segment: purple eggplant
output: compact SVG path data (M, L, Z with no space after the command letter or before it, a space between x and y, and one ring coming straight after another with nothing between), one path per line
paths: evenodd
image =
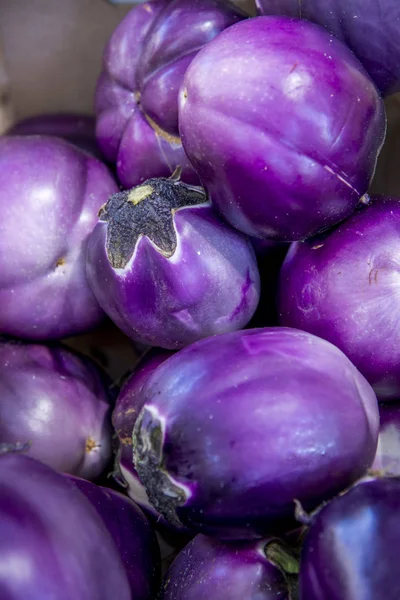
M391 475L400 476L400 404L386 403L379 406L380 418L380 430L379 434L377 452L371 469L386 475Z
M199 53L187 69L180 92L179 107L180 131L184 148L216 208L236 228L250 235L284 241L299 240L335 224L352 212L368 189L385 135L386 123L384 106L377 90L360 63L347 47L322 28L308 22L282 17L258 17L235 24L220 34Z
M161 569L160 562L160 551L155 533L146 518L137 506L125 496L113 490L95 485L83 479L71 476L66 477L80 490L94 507L104 522L119 551L129 579L133 600L153 600L159 590Z
M198 534L179 554L175 559L166 576L159 600L245 600L291 600L286 576L268 555L277 553L276 547L280 550L278 543L274 540L267 543L263 542L227 543ZM296 562L292 558L291 565L296 573L297 569Z
M145 512L149 513L157 519L161 517L149 502L146 492L139 479L132 461L133 450L132 445L132 432L137 416L143 405L141 394L142 389L148 378L160 364L174 353L157 349L152 349L143 356L134 370L121 389L112 416L112 422L119 441L117 472L119 471L129 497L137 503Z
M39 462L22 455L9 453L0 456L0 593L2 600L115 600L117 594L119 600L132 600L127 574L114 542L97 512L78 490L61 475Z
M148 180L141 186L113 195L99 214L100 220L90 238L88 246L87 275L93 291L103 309L119 328L136 342L169 349L177 349L205 337L242 328L249 322L258 304L260 283L255 254L248 239L225 223L215 214L203 190L183 183L177 177Z
M98 160L64 140L42 136L4 136L0 141L0 333L25 339L40 340L62 338L94 328L105 317L88 284L85 271L87 238L96 223L99 208L118 188L107 168Z
M353 50L384 95L400 91L400 46L398 42L400 35L400 3L396 0L256 0L259 13L263 15L282 15L310 20L326 28Z
M255 538L284 529L294 528L294 500L298 498L308 510L331 497L361 477L372 464L376 450L379 426L379 415L376 397L371 387L343 353L331 344L304 332L283 328L246 330L217 336L200 341L175 354L157 368L143 388L144 404L135 425L133 437L134 463L151 501L157 510L173 523L227 539Z
M400 480L396 478L382 478L361 483L331 502L314 517L303 547L300 565L300 600L397 600L400 596L400 572L394 567L393 560L400 542Z
M126 188L138 185L150 177L168 177L177 166L181 166L183 180L189 183L198 183L198 178L183 151L178 131L178 92L185 70L199 49L225 28L245 17L237 7L223 0L152 0L132 9L115 30L105 50L103 62L103 71L99 79L96 93L97 141L106 158L111 162L115 162L119 179Z
M358 211L354 215L331 231L302 243L293 244L284 262L281 273L279 310L282 324L308 331L333 343L346 354L374 388L379 398L383 400L397 400L400 396L400 340L399 317L400 305L399 268L400 236L400 199L372 198L369 204Z
M98 157L99 153L97 148L95 136L95 126L96 122L95 117L88 115L74 114L65 113L67 114L43 114L29 117L18 122L7 132L7 135L39 135L54 136L62 138Z
M108 464L112 456L111 439L112 435L110 398L105 377L91 361L84 359L61 347L51 347L15 342L0 342L0 444L29 444L29 455L58 471L75 474L88 479L93 479L99 476Z

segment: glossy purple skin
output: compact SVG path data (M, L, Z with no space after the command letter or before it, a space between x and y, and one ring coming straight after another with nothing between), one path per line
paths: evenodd
M174 135L179 135L178 120L178 93L187 67L201 48L228 27L242 20L245 15L233 4L224 0L171 0L155 19L143 46L143 50L138 63L137 80L140 96L140 102L144 112L164 130Z
M379 434L377 451L371 470L380 472L385 475L391 475L400 476L400 405L389 403L387 404L380 404L379 408L380 416L380 430Z
M0 342L0 444L31 443L27 454L58 471L75 474L88 479L93 479L100 475L108 464L112 455L111 404L105 379L95 365L62 347L51 347L11 342Z
M115 544L98 514L82 494L61 475L39 462L22 455L9 454L0 456L0 562L2 567L0 573L1 600L115 600L116 589L120 600L131 600L128 578Z
M117 192L117 187L107 168L98 160L61 139L38 136L11 136L0 138L0 332L19 338L36 340L57 339L80 333L97 325L105 317L88 285L85 269L87 238L97 221L98 210L111 194Z
M159 600L228 600L289 600L290 597L285 579L281 571L267 559L264 553L264 543L244 543L228 544L198 534L179 554L175 559L166 576Z
M342 352L325 341L300 331L283 328L247 330L208 338L184 349L160 365L144 387L145 403L134 428L134 461L140 477L154 506L173 523L182 523L199 531L228 539L243 539L260 537L278 530L294 528L294 499L299 499L309 510L334 495L359 478L372 464L376 449L379 425L378 405L373 390Z
M128 188L138 184L153 176L169 176L179 164L182 168L182 178L189 183L196 183L198 179L189 162L182 148L180 139L150 125L138 102L137 70L139 59L142 54L145 37L155 18L167 4L164 0L147 2L131 10L118 26L111 37L105 50L103 58L103 70L96 86L95 109L97 117L96 128L96 138L99 147L108 161L115 163L118 177L123 186Z
M269 15L284 15L306 19L325 27L348 46L353 51L363 64L378 87L386 95L400 90L400 48L398 42L400 35L400 5L398 0L300 0L255 0L260 14Z
M248 239L225 223L217 216L210 205L205 203L197 206L186 206L174 212L173 217L178 245L173 255L168 259L145 235L139 238L132 258L124 268L114 270L108 258L106 247L107 223L99 222L91 235L88 246L87 276L93 291L103 309L123 332L137 342L167 349L179 349L204 337L242 328L250 321L259 301L260 280L254 252Z
M352 212L368 188L384 138L386 125L384 105L374 85L359 62L348 48L323 29L309 22L281 17L257 17L234 25L223 32L199 53L186 71L179 97L179 121L183 146L216 208L236 228L251 235L283 241L299 240L338 222ZM231 68L233 55L235 68Z
M130 498L136 502L142 509L153 516L162 518L152 506L149 501L146 492L139 479L136 471L132 462L133 451L132 446L132 433L136 418L143 405L141 394L143 386L149 377L161 363L174 353L157 349L153 349L143 356L128 379L123 386L118 396L112 416L112 422L119 441L119 454L118 458L121 475L127 486L126 491Z
M63 113L61 114L42 114L24 119L16 123L7 133L7 135L43 135L60 137L97 156L99 153L95 139L95 117L88 115Z
M186 68L199 49L225 28L243 17L240 10L224 1L208 0L153 0L132 9L115 30L105 50L103 61L103 71L97 85L95 106L97 117L96 133L99 146L107 159L116 163L118 178L126 188L139 184L151 177L168 177L178 165L183 168L182 179L188 183L198 183L198 178L183 150L178 131L178 91Z
M77 477L67 476L68 480L72 482L85 496L96 510L102 519L113 539L119 551L128 576L133 600L153 600L159 588L160 582L160 552L155 534L149 522L137 506L125 496L113 490L98 486Z
M302 552L300 567L300 600L375 600L379 599L396 600L400 597L400 574L393 564L400 542L400 480L387 478L374 480L359 484L342 496L337 498L320 511L310 528Z
M400 244L400 199L373 198L369 206L365 207L327 234L303 243L292 244L281 271L279 309L283 325L302 329L328 340L340 348L363 374L374 388L379 398L383 400L397 400L400 396L400 333L398 325L398 316L400 308L399 262Z

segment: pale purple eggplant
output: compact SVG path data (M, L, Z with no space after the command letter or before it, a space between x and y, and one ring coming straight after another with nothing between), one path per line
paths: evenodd
M0 333L25 339L40 340L58 339L87 331L98 325L105 317L88 284L85 269L87 239L96 223L99 209L118 188L108 169L98 160L64 140L46 136L5 136L0 138Z
M202 188L186 185L178 177L149 179L143 185L112 196L100 212L99 221L89 240L87 260L87 276L93 291L101 307L123 332L135 341L144 344L175 350L205 337L239 329L247 325L254 313L259 300L260 280L254 251L248 238L222 221L212 208Z
M89 479L98 478L109 464L112 456L111 400L108 381L94 363L59 346L44 346L3 340L0 344L0 444L29 444L28 455L59 471L73 474Z

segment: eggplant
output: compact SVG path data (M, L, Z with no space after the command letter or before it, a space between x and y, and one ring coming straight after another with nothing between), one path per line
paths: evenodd
M24 339L39 340L54 340L91 330L104 319L104 314L89 286L86 276L86 249L88 236L97 222L97 213L108 197L119 190L107 167L98 160L64 140L45 136L5 136L0 138L0 333Z
M358 57L382 93L386 95L400 91L400 47L398 43L400 36L400 5L397 0L300 0L255 0L260 15L283 15L310 20L326 28L347 45Z
M372 464L376 451L379 426L378 404L372 388L342 352L331 344L307 333L287 328L266 328L240 331L207 338L185 348L157 367L142 390L144 401L133 431L134 464L152 504L170 522L225 539L253 539L296 528L294 500L299 500L309 511L358 480Z
M248 239L225 223L215 214L202 188L186 185L177 176L149 179L141 186L113 195L100 212L99 221L89 239L87 259L87 277L100 306L123 332L136 342L171 350L176 350L202 338L242 328L249 322L255 311L259 300L260 280L254 251Z
M224 0L152 0L132 9L114 31L104 52L103 69L97 84L95 106L97 118L96 130L97 142L104 155L110 162L115 163L119 180L125 188L133 187L152 177L168 177L179 165L182 169L182 179L188 183L198 183L198 178L182 148L178 130L178 90L187 66L199 50L225 28L245 17L244 13L232 4Z
M96 510L106 526L118 549L128 577L131 590L132 600L153 600L158 592L160 584L161 567L160 560L160 551L155 533L147 519L138 507L125 496L114 490L98 486L83 479L69 475L67 479L80 490L80 491Z
M0 587L2 600L115 600L116 594L119 600L132 600L128 578L117 548L101 518L93 507L74 486L69 483L64 477L45 465L24 455L7 452L0 456L0 566Z
M400 396L400 334L398 317L400 306L398 271L398 257L400 250L400 199L379 197L374 197L351 217L332 230L305 242L292 245L283 264L280 277L279 310L280 324L305 330L330 341L344 352L372 385L378 397L385 401L396 401Z
M340 496L319 511L313 519L303 547L300 563L300 600L375 600L379 599L396 600L400 597L400 575L398 570L393 567L393 554L396 550L400 541L400 526L398 517L400 508L400 480L396 478L383 478L360 483L345 494Z
M28 455L59 471L74 474L89 479L98 478L109 464L112 454L111 398L108 379L90 360L79 356L60 346L46 346L3 340L0 344L0 444L29 444Z
M353 212L368 189L385 136L386 122L384 105L378 91L359 61L345 45L322 28L309 22L283 17L257 17L232 25L203 48L187 68L179 95L179 128L184 149L199 176L215 207L231 225L247 234L277 241L298 241L334 225Z
M290 600L291 596L286 574L275 562L276 556L287 556L285 563L291 574L297 572L298 568L295 558L290 556L277 540L258 542L226 543L198 534L176 557L166 575L159 599L164 600L233 600Z

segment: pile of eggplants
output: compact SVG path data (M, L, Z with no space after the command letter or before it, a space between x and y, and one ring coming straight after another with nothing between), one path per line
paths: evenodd
M400 327L400 199L368 194L387 129L384 98L400 89L400 8L394 0L256 0L259 17L251 17L228 0L147 0L130 10L113 32L105 48L94 97L95 116L66 113L36 115L19 121L0 140L0 600L365 600L399 600L400 580L392 560L400 541ZM97 363L67 349L64 339L98 329L109 319L137 351L138 360L121 380L113 382Z

